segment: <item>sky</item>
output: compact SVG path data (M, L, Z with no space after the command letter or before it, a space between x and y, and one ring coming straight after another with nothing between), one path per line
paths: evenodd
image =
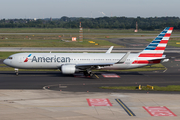
M21 19L28 18L32 19L35 18L39 19L48 18L61 18L62 16L73 17L92 17L94 18L108 16L108 17L115 16L119 17L123 16L128 17L160 17L171 16L180 17L180 9L179 4L180 6L180 0L0 0L1 1L0 8L0 19L11 19L18 18L16 19L23 18Z

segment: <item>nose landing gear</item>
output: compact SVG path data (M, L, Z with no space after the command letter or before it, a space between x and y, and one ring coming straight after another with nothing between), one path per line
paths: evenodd
M18 73L18 68L13 69L15 70L16 76L20 75Z

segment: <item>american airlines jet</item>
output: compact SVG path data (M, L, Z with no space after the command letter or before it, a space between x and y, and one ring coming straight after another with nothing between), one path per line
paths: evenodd
M84 75L88 76L92 76L93 74L91 70L96 69L115 70L136 68L159 63L166 59L166 56L164 55L163 54L169 39L173 29L173 27L167 27L141 52L139 53L131 53L130 51L126 53L111 53L113 46L109 48L109 50L105 53L23 53L13 54L3 61L5 65L15 68L15 71L18 76L18 69L60 69L63 74L73 74L76 72L84 72Z

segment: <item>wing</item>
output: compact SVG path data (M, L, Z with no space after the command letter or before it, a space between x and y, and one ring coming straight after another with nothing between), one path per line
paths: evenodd
M110 66L111 66L116 63L82 63L80 64L76 64L76 68L83 69L95 69L99 67Z
M84 63L76 64L76 68L83 69L87 69L88 68L92 69L100 67L108 66L112 66L114 64L123 64L126 60L130 54L131 52L130 51L126 53L118 62L108 63Z

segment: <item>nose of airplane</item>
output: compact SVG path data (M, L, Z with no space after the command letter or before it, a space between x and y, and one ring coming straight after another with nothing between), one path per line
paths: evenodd
M2 62L5 64L7 64L7 59L6 59Z

